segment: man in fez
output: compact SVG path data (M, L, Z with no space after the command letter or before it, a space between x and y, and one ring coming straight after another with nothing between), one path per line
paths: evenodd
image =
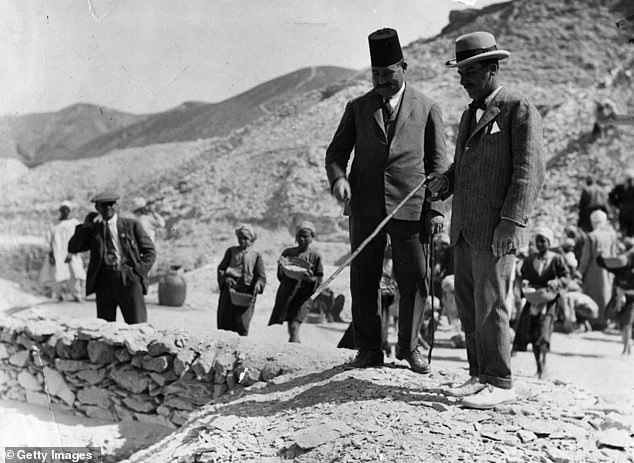
M85 217L84 222L76 227L75 232L68 244L68 250L72 253L90 251L90 258L87 272L86 287L86 294L96 293L97 317L108 321L116 321L116 311L118 305L127 324L147 322L147 312L143 295L147 293L148 283L147 275L156 258L154 245L140 223L134 219L118 217L118 194L111 192L102 192L92 199L98 213L92 212Z
M485 32L474 32L457 37L455 44L455 58L446 63L447 67L457 68L461 84L473 101L462 115L457 138L454 161L446 173L429 180L428 187L444 199L453 194L450 240L454 250L454 268L455 300L465 335L470 377L465 383L448 391L450 395L463 397L463 406L486 409L515 400L511 376L509 313L506 301L517 251L522 245L523 233L543 182L545 169L541 120L539 112L526 98L503 87L499 80L499 61L511 55L507 50L498 50L493 34Z
M345 202L345 214L349 216L350 247L355 250L397 206L411 192L432 172L444 172L448 165L445 150L445 134L439 105L404 82L407 69L396 30L382 29L368 35L374 89L347 103L343 116L326 153L325 164L331 191L338 200ZM444 216L433 207L429 193L422 187L401 207L383 229L351 263L350 278L354 340L357 355L348 365L353 368L380 366L383 362L381 320L378 295L387 236L391 237L394 271L400 295L396 357L409 363L413 371L424 374L430 369L418 340L423 320L424 303L428 293L428 275L427 260L431 233L442 229ZM349 175L345 174L353 148L354 156Z

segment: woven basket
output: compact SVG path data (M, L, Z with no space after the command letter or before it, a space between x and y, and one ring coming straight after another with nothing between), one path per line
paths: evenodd
M247 307L254 301L255 297L254 295L247 293L242 293L237 291L230 287L229 291L232 304L236 306Z
M302 280L310 268L311 264L305 260L293 257L284 257L279 260L282 271L286 277L296 280Z
M548 288L541 288L537 289L533 288L526 288L523 290L524 296L529 303L534 304L540 304L552 301L557 297L557 293Z
M606 269L617 269L622 268L627 266L628 260L626 256L604 256L603 259Z

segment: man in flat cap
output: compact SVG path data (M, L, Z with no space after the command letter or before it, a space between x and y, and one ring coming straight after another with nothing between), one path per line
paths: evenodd
M337 199L345 202L345 213L349 218L351 249L356 249L398 205L432 172L444 172L448 164L445 152L445 133L439 106L405 82L406 66L396 30L383 28L368 36L371 61L373 90L347 103L343 116L326 153L325 165L332 192ZM400 296L396 358L407 361L417 373L426 373L430 370L418 339L423 320L424 303L428 293L428 278L427 257L431 232L442 229L443 214L432 206L430 195L420 188L395 214L385 227L351 263L350 285L351 289L354 342L358 352L350 367L361 368L383 365L381 320L378 298L387 234L391 238L394 270ZM349 175L345 174L353 148L355 152Z
M453 195L450 237L454 252L455 300L465 334L470 378L463 384L448 391L450 395L463 397L463 406L485 409L515 400L511 377L509 311L506 302L517 250L521 247L525 228L543 182L545 172L541 119L537 109L523 97L501 86L499 79L499 61L511 55L508 51L498 49L493 35L486 32L474 32L458 37L455 44L455 58L445 63L449 67L457 67L461 84L473 101L462 115L457 138L454 162L442 176L432 175L427 186L443 199Z
M68 250L72 253L91 251L87 274L86 294L96 293L97 317L108 321L116 321L116 310L119 306L125 322L131 324L147 322L147 312L143 294L147 294L148 282L147 275L155 260L156 254L153 243L139 222L130 218L118 217L118 194L106 191L95 196L92 200L98 213L92 212L86 216L84 222L76 227L75 232L68 244Z

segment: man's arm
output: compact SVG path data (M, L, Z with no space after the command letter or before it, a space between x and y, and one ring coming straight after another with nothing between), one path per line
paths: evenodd
M446 153L446 145L445 132L441 110L436 104L432 104L425 129L424 148L425 157L424 162L426 174L443 174L448 170L449 162ZM425 201L423 207L423 212L432 211L437 215L442 215L445 213L440 208L432 206L432 193L428 188L425 193Z
M519 102L516 111L511 117L511 149L513 172L501 212L501 218L512 222L524 228L528 221L528 216L535 203L544 180L545 172L545 166L541 117L538 111L534 106L524 100Z
M139 253L140 263L139 261L140 270L143 275L147 275L156 259L156 251L152 241L145 231L143 227L136 219L133 223L133 230Z
M335 192L334 188L340 179L344 179L347 184L346 172L351 152L355 145L356 131L352 103L348 102L341 120L331 142L326 151L325 163L326 171L331 191Z
M90 212L85 218L83 223L76 226L74 235L70 239L66 250L70 253L78 253L88 251L90 248L93 237L96 232L97 227L94 221L98 214L94 212Z

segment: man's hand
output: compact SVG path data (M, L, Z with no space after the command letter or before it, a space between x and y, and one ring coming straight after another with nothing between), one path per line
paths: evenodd
M427 176L427 179L424 185L432 192L432 198L436 197L441 193L445 191L449 186L449 182L445 175L436 173L432 173Z
M492 246L492 252L495 257L501 257L511 253L518 249L520 245L519 226L513 222L508 220L502 219L496 228L494 232Z
M431 236L431 234L440 233L444 228L444 217L440 214L436 212L428 211L424 213L424 224L426 236Z
M265 285L263 281L259 280L255 283L254 288L254 293L259 294L261 294L263 291Z
M94 224L102 221L101 215L99 213L95 212L91 212L86 215L86 216L84 220L84 225L90 226L94 225Z
M231 289L235 287L237 283L235 279L230 277L226 277L225 282L226 286Z
M67 254L67 255L64 261L66 264L70 263L72 259L72 255L71 254Z
M334 195L337 200L348 202L351 198L351 188L348 181L344 177L340 177L335 183L332 190Z

